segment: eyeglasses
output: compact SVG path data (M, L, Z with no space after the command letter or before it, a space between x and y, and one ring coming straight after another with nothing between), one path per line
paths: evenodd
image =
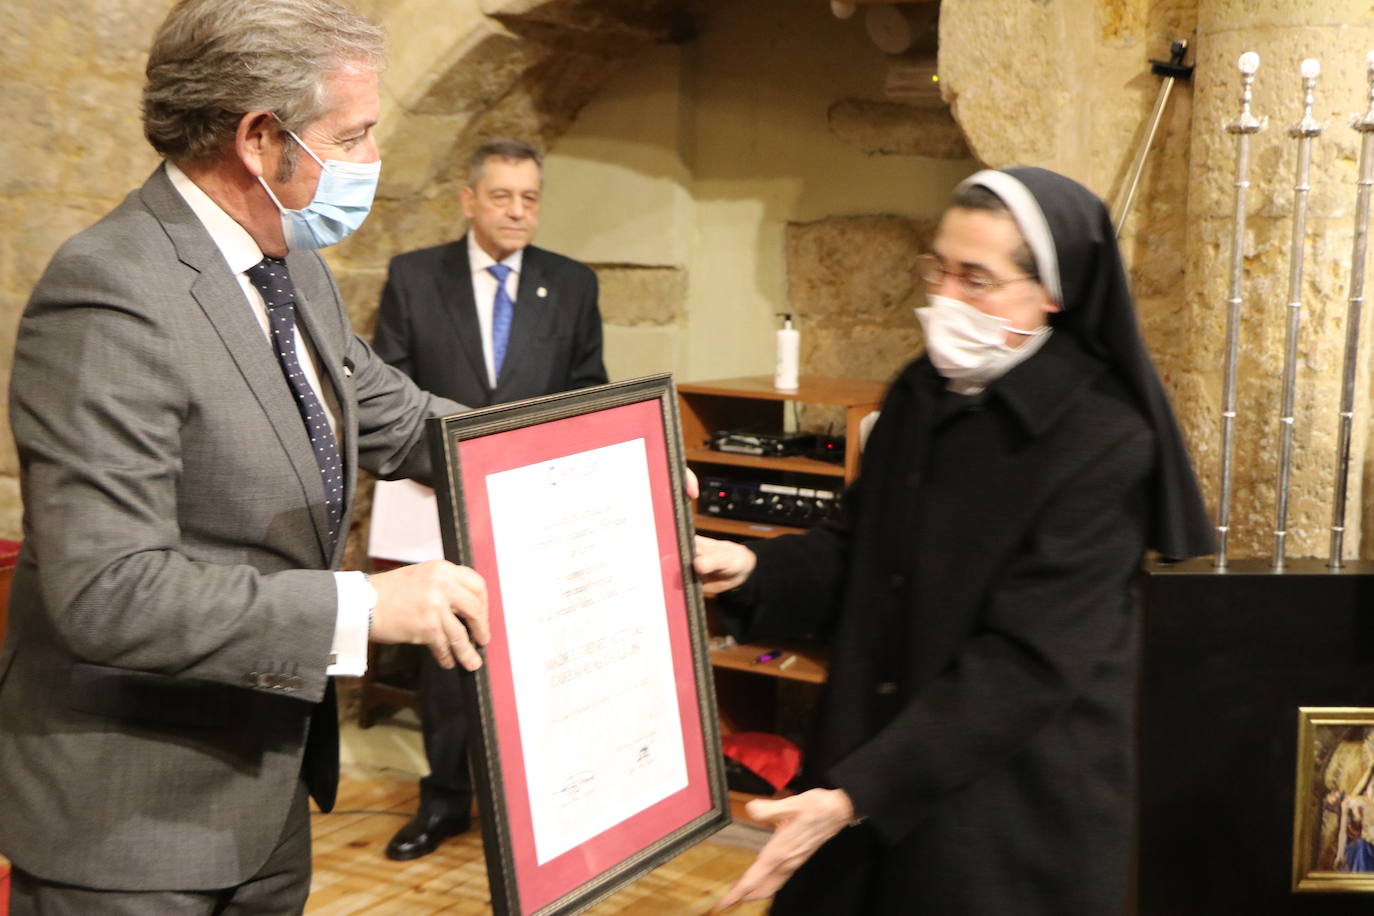
M965 272L952 270L946 267L935 254L923 254L916 258L918 274L930 289L938 288L946 277L956 279L961 285L965 293L970 299L977 300L992 294L1002 287L1021 280L1037 280L1036 275L1029 275L1000 279L985 271L978 269Z

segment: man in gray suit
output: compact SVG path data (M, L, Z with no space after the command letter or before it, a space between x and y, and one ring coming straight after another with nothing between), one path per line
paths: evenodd
M368 641L425 643L441 666L477 668L487 634L485 586L475 572L439 560L375 576L332 571L341 561L357 466L387 478L429 475L423 421L461 407L423 393L355 336L318 249L356 229L370 206L380 162L372 130L378 115L381 32L334 0L184 0L169 13L150 50L143 104L145 135L167 161L107 217L63 245L42 276L21 321L11 383L11 419L21 461L25 539L11 593L8 639L0 651L0 850L14 862L13 913L282 913L302 910L311 876L307 792L328 811L337 785L337 725L331 673L360 673Z
M500 137L481 144L471 155L461 201L470 229L460 240L399 255L391 260L373 343L378 356L405 373L426 390L476 408L605 383L597 277L589 267L567 257L529 244L537 227L542 199L542 165L538 152L524 141ZM419 810L390 840L385 855L394 860L409 860L431 853L444 839L468 829L472 789L466 754L468 724L457 673L443 670L426 658L422 663L419 697L425 752L432 772L422 780Z

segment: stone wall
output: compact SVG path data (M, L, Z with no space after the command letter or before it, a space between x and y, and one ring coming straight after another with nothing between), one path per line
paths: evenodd
M914 270L914 256L930 249L935 221L883 215L836 217L805 223L791 223L787 229L787 257L790 307L808 319L809 329L803 337L802 365L808 374L881 380L889 377L919 350L920 334L912 310L924 305L924 287Z
M359 330L370 334L387 258L397 252L451 238L461 231L456 203L462 161L481 138L499 133L526 135L550 145L623 60L649 43L680 40L690 26L695 3L488 0L454 3L449 0L362 0L358 8L389 27L389 68L383 83L383 121L378 130L386 169L375 212L365 231L328 254ZM142 138L138 115L143 66L153 33L171 5L170 0L17 0L7 6L0 36L0 84L16 117L15 127L0 138L0 155L8 165L0 188L0 382L7 384L16 324L30 290L60 242L97 219L146 178L159 161ZM16 457L10 436L0 437L0 537L20 536Z
M1117 199L1161 81L1150 73L1149 58L1166 58L1171 39L1190 38L1197 66L1191 82L1175 90L1122 238L1147 340L1172 396L1209 501L1215 512L1220 480L1220 412L1234 173L1234 141L1222 128L1240 112L1236 60L1244 50L1257 50L1264 60L1256 84L1256 112L1270 118L1269 128L1254 140L1245 250L1245 317L1242 323L1230 546L1231 556L1270 555L1276 519L1276 478L1296 143L1284 131L1301 116L1298 65L1303 56L1319 57L1324 65L1315 115L1328 126L1314 153L1287 537L1288 556L1326 556L1335 470L1335 431L1351 244L1356 152L1347 116L1368 106L1363 58L1374 43L1374 21L1364 0L1061 0L1052 3L943 0L940 54L942 85L975 154L993 166L1028 162L1062 170L1111 200ZM1361 359L1346 555L1374 556L1374 543L1361 545L1366 468L1368 356Z
M704 0L680 4L659 0L632 3L579 0L491 0L456 4L437 0L373 0L368 11L387 26L391 65L383 82L384 110L379 132L384 164L382 182L366 230L329 252L328 258L348 298L354 323L363 334L370 334L387 261L396 253L451 240L466 230L458 201L469 152L486 138L503 135L522 137L549 149L574 121L583 107L625 62L647 46L688 39Z
M1216 469L1220 455L1221 364L1224 345L1234 202L1235 139L1220 129L1240 112L1240 82L1235 63L1243 51L1256 50L1262 58L1254 86L1254 112L1269 119L1268 127L1251 139L1251 187L1248 192L1243 294L1231 524L1236 555L1270 555L1277 521L1277 474L1298 145L1286 132L1303 114L1300 60L1315 56L1322 64L1313 114L1325 127L1312 146L1301 305L1292 455L1286 526L1289 556L1327 556L1336 465L1336 442L1353 227L1358 136L1349 126L1350 114L1369 108L1365 55L1374 45L1374 26L1367 3L1203 0L1199 4L1199 71L1208 74L1196 89L1192 161L1188 178L1188 229L1184 246L1187 274L1184 329L1190 344L1179 348L1176 364L1186 396L1185 426L1203 468ZM1369 360L1366 346L1360 371L1345 555L1374 556L1374 542L1361 545L1367 441Z
M0 383L7 391L16 325L29 292L60 242L98 219L152 171L158 160L143 139L137 115L146 51L154 30L170 6L169 0L23 0L6 5L0 37L0 92L7 101L12 126L0 136L0 160L6 164L0 175ZM20 537L17 458L8 431L8 409L0 404L0 537Z
M1323 553L1329 516L1356 150L1346 116L1365 107L1363 60L1374 39L1367 0L942 0L939 22L939 72L948 108L911 106L883 97L881 52L865 44L855 22L827 21L823 3L591 0L362 0L391 30L391 65L384 82L383 189L366 229L330 255L360 331L369 332L386 261L395 252L451 238L463 230L456 203L462 160L479 139L499 132L534 136L551 149L551 175L567 178L563 200L617 202L593 232L550 218L548 242L592 262L602 277L609 331L628 374L663 365L688 379L769 371L775 311L803 315L803 371L886 378L919 343L908 309L920 299L908 269L949 186L977 165L1039 164L1067 172L1112 201L1120 194L1160 82L1149 70L1175 37L1191 38L1198 69L1173 95L1122 238L1148 340L1173 396L1210 499L1216 498L1221 367L1233 141L1220 129L1236 112L1235 57L1250 48L1263 55L1255 106L1271 123L1255 142L1247 275L1232 554L1266 554L1272 539L1275 453L1295 147L1283 131L1298 115L1297 62L1305 55L1323 59L1316 116L1327 125L1314 159L1289 542L1291 556ZM0 81L17 122L0 140L7 169L0 183L0 374L6 377L16 318L38 274L60 241L100 216L156 165L136 122L143 57L167 0L15 0L0 34ZM1348 549L1374 557L1357 535L1365 516L1368 357L1362 359ZM14 449L0 439L0 537L19 534ZM651 137L627 128L632 103L662 108ZM625 78L653 74L653 95ZM620 188L653 205L636 210ZM639 212L638 227L619 216Z
M947 107L939 103L924 108L887 99L886 88L894 66L905 63L875 49L858 18L838 22L826 10L783 3L761 3L732 11L735 40L715 39L722 51L737 50L730 61L708 60L702 67L711 106L735 115L730 131L703 129L699 198L713 198L721 187L735 202L717 231L729 238L741 233L755 244L751 296L742 300L737 344L704 353L705 341L691 349L688 372L720 376L772 372L777 313L790 312L801 332L802 373L887 380L917 351L919 338L910 311L899 306L912 281L911 258L893 254L905 245L909 253L929 241L910 227L931 222L945 205L950 187L979 167L959 138ZM770 73L745 91L751 64L765 67ZM750 34L767 51L753 57L743 54ZM712 21L727 35L733 25L722 16Z

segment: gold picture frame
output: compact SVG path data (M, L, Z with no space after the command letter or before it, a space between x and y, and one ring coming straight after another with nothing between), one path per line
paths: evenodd
M1300 707L1299 714L1293 845L1293 892L1374 892L1374 707Z

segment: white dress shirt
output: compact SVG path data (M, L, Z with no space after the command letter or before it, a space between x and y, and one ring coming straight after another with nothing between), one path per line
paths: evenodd
M270 325L265 302L246 274L247 270L261 261L264 255L249 233L175 165L167 161L166 170L172 183L210 235L236 278L268 344L272 347ZM376 593L363 573L354 571L334 573L337 589L336 625L327 674L359 676L366 671L369 615L377 603ZM296 328L296 353L306 378L320 400L337 441L337 418L340 412L336 393L331 385L321 383L314 347L297 323Z
M494 389L497 381L494 365L492 337L492 325L497 282L495 276L486 269L497 262L478 245L470 229L466 236L473 291L478 317L489 386ZM505 289L512 303L516 302L523 261L523 247L499 262L511 268L505 282Z

